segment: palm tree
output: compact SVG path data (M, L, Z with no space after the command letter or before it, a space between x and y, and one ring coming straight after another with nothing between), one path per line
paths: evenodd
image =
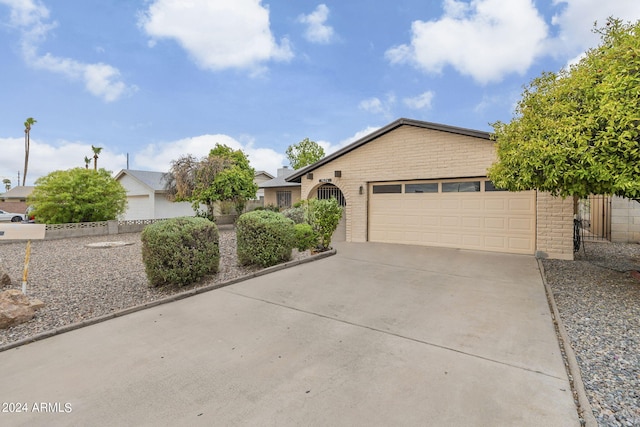
M10 190L11 186L11 180L7 178L4 178L3 181L2 181L5 186L6 191Z
M97 164L98 156L100 153L102 149L102 147L96 147L92 145L91 147L94 153L93 160L94 158L94 170L98 171L97 170Z
M22 186L25 186L26 182L29 155L30 143L30 134L31 126L37 122L36 120L29 116L24 123L25 129L25 157L24 170Z
M86 156L85 155L84 162L85 160L85 166L87 170L91 161L91 158Z

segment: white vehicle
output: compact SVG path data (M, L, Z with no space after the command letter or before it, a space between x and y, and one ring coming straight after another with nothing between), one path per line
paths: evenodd
M24 214L5 212L7 211L0 210L0 221L20 222L24 221Z

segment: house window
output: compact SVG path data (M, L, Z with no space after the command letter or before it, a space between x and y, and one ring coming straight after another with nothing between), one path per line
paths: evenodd
M496 187L492 181L485 181L485 192L500 191L505 191L507 190L503 189Z
M480 192L480 181L464 181L462 182L446 182L442 183L442 192Z
M291 203L291 191L277 191L276 198L277 196L277 206L280 208L290 208L292 204Z
M438 183L421 183L419 184L405 184L405 193L438 193Z
M373 185L373 194L382 194L397 193L401 193L402 191L402 185L400 184L391 184L389 185Z

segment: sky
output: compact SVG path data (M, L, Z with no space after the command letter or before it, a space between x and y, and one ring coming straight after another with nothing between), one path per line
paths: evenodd
M10 179L12 187L21 184L24 166L26 118L37 120L31 129L27 185L55 170L85 166L84 158L93 156L91 146L103 147L97 165L116 173L125 168L166 172L177 158L189 154L201 159L218 143L245 151L253 168L275 174L278 168L289 164L284 151L305 138L318 142L328 154L402 117L491 132L491 122L510 121L524 86L544 71L559 71L600 42L593 30L595 21L602 27L609 16L632 22L640 19L640 0L347 0L323 1L295 0L0 0L0 179Z

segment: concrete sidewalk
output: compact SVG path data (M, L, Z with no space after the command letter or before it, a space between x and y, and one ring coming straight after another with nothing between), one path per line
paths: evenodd
M340 243L336 256L277 272L183 300L152 308L0 353L0 399L11 413L0 410L0 425L129 425L414 426L578 426L579 422L536 262L533 257L397 245ZM26 411L15 413L16 403L26 403Z

